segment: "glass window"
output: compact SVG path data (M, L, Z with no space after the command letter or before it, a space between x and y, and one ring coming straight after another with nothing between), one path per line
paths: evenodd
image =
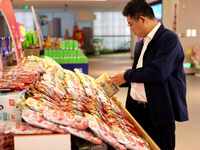
M116 11L102 12L98 11L100 12L95 12L96 18L94 21L93 25L94 33L94 38L98 38L103 39L103 46L104 48L113 50L120 46L121 45L130 41L130 35L131 33L129 28L127 25L126 17L123 16L121 11Z
M28 11L27 12L21 11L17 12L15 12L16 21L20 23L24 24L24 25L26 32L32 31L35 30L34 21L33 15L32 12Z

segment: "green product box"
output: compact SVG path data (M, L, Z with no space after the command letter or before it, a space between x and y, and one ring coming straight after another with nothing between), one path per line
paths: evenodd
M84 56L82 50L79 49L78 52L80 57L83 57Z
M51 52L51 56L53 59L56 58L56 51L54 50L50 50Z
M69 40L69 49L72 50L73 50L73 40Z
M36 45L38 44L38 40L37 33L36 31L33 31L33 44Z
M83 63L88 63L88 60L86 56L83 56Z
M78 61L78 57L74 57L74 63L76 64L80 63Z
M76 56L76 63L79 64L81 63L81 60L79 55L77 58Z
M66 65L67 64L69 63L69 57L64 57L64 61Z
M68 50L69 50L69 40L65 40L65 49Z
M51 56L54 60L56 57L56 51L54 50L50 50L51 52Z
M68 57L68 52L69 54L68 50L65 50L63 55L64 57Z
M67 50L59 50L60 52L60 56L63 57L65 56L65 51Z
M61 63L61 59L59 58L55 58L57 59L53 59L58 63Z
M44 54L45 56L49 56L49 51L48 50L44 50Z
M73 48L74 50L78 50L78 41L74 40L73 43Z
M62 49L66 49L65 41L63 39L60 43L60 48Z
M59 59L59 63L62 64L64 62L64 58L60 57L57 59Z
M45 56L51 57L51 53L50 50L45 50L46 52Z
M58 59L56 58L53 59L52 57L52 59L58 63Z
M72 62L72 61L71 57L68 57L68 63L71 64Z
M73 51L72 50L68 50L68 56L71 57L73 56Z
M83 57L80 57L79 59L80 63L83 63Z
M48 50L48 56L51 57L52 57L52 51L50 50Z
M72 50L72 57L76 57L76 50Z
M57 50L56 53L57 53L56 56L58 58L62 58L62 53L61 55L62 51L63 50Z

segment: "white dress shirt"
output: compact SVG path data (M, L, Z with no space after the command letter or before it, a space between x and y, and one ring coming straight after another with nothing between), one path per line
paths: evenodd
M133 99L141 102L147 102L146 94L144 86L144 83L133 83L132 81L131 86L131 90L130 94ZM142 49L138 62L136 68L142 68L143 66L143 57L147 47L149 43L153 38L154 36L161 24L159 22L152 30L144 39L144 43Z

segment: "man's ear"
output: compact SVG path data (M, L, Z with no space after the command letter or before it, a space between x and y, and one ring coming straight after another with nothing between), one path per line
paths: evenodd
M146 22L146 17L142 16L140 16L140 18L143 23Z

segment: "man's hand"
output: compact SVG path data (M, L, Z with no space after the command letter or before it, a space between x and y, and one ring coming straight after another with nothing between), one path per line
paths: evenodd
M125 71L121 71L119 72L115 75L110 77L111 78L107 81L110 83L112 83L119 86L126 82L124 78L124 75Z

